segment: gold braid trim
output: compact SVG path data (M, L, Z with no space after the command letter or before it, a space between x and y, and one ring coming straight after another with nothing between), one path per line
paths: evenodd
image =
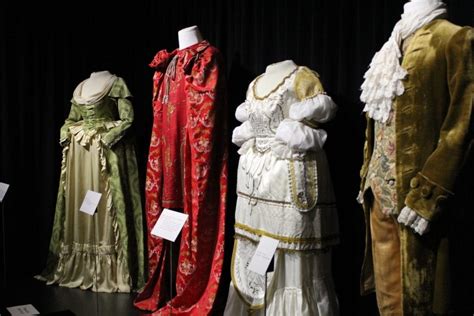
M258 76L255 80L252 87L252 90L254 98L258 100L263 100L267 98L272 94L278 90L286 81L289 78L299 69L301 68L299 67L297 67L293 70L279 82L280 83L273 88L270 92L263 96L258 96L256 90L256 85L258 81L265 73Z
M234 227L246 231L255 235L261 236L265 236L282 241L288 243L321 243L325 241L331 240L335 238L338 238L339 234L329 235L321 238L315 237L299 238L283 236L278 235L259 229L255 229L246 225L239 223L235 223ZM235 234L239 235L238 233ZM241 236L244 237L246 236Z
M288 163L290 182L290 187L292 200L296 207L303 210L309 210L315 207L317 198L317 194L318 190L317 183L316 161L313 159L304 159L306 160L303 166L307 174L305 177L305 191L307 195L306 201L301 200L298 195L296 183L297 179L296 176L295 165L296 161L289 161Z

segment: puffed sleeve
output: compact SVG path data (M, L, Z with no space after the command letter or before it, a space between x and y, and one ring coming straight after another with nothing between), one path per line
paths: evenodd
M308 126L300 122L290 119L284 119L280 124L276 132L275 139L282 141L287 144L290 149L296 151L316 151L321 150L327 138L327 134L324 130L320 129L315 129Z
M232 135L232 142L236 145L240 147L241 146L247 141L255 137L253 130L249 121L246 121L234 129Z
M303 67L297 74L295 80L295 94L299 101L292 104L289 111L289 116L291 119L305 123L310 123L307 125L317 125L317 123L325 123L333 119L337 110L337 106L330 97L326 94L317 74L306 67Z
M305 67L301 67L296 75L294 89L295 95L298 101L291 105L289 111L289 118L282 121L277 129L275 137L276 140L286 143L290 149L297 152L316 151L321 150L327 138L327 134L324 130L319 128L319 123L324 123L330 121L335 115L337 107L330 97L325 94L323 87L316 73Z
M70 130L69 132L69 127L71 126L82 119L78 105L73 101L75 100L71 100L71 106L69 114L63 125L60 130L60 144L61 146L65 146L69 141L71 134Z
M427 220L433 220L442 210L442 206L453 193L455 182L467 154L474 142L472 129L473 124L472 120L474 87L474 57L473 53L474 41L474 30L469 27L463 27L452 36L446 46L445 53L447 64L447 78L446 83L449 89L450 99L446 117L443 122L439 136L438 144L436 148L426 161L422 169L410 182L410 190L405 200L405 204Z
M115 121L115 126L106 132L102 137L102 141L106 146L110 148L120 140L124 135L126 131L132 124L134 117L134 113L131 101L130 100L131 96L132 96L125 82L122 78L117 78L112 87L108 96L116 100L118 109L119 116L119 120Z
M238 126L233 130L232 137L232 142L236 145L240 147L244 145L247 141L252 140L255 136L253 129L251 125L250 121L248 121L249 117L249 105L247 100L240 105L236 108L235 116L238 121L242 122L242 124Z
M248 101L245 101L237 107L235 114L235 116L238 121L243 123L249 119L249 106Z

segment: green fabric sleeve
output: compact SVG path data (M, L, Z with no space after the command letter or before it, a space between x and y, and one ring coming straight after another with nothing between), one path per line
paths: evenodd
M81 114L77 104L73 101L71 101L71 106L69 114L63 125L60 130L60 142L61 146L63 146L68 143L70 136L70 134L69 127L75 123L83 119L82 118Z
M129 98L132 96L126 85L124 80L121 78L117 78L109 93L109 97L115 99L118 107L119 119L116 126L112 128L102 137L102 141L106 146L110 148L115 144L122 138L126 131L132 124L134 117L134 113L132 103Z

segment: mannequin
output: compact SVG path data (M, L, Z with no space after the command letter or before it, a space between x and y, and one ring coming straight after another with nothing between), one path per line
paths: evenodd
M116 76L107 71L102 71L98 72L92 72L90 77L80 83L75 89L73 94L74 98L78 103L83 104L91 104L96 102L103 98L108 92L117 78Z
M109 71L105 70L104 71L92 72L89 78L83 83L82 88L81 95L84 97L89 97L104 90L104 87L111 78L113 76Z
M442 18L446 15L445 3L438 0L411 0L404 5L404 12L394 28L390 37L374 57L368 70L364 76L361 99L365 104L364 110L367 114L366 142L364 148L364 161L361 171L360 199L367 223L365 260L362 268L361 287L362 294L370 293L375 288L380 315L418 315L445 314L453 311L453 303L450 299L458 300L460 293L450 293L462 288L455 285L452 276L453 266L459 266L458 260L463 262L472 255L472 249L463 249L461 259L453 260L451 246L457 238L459 219L464 217L463 213L472 208L472 182L463 177L463 170L469 170L472 158L473 133L472 129L473 61L472 49L474 36L472 28L455 25Z
M63 154L53 230L49 250L48 261L45 269L37 278L51 284L57 283L61 286L85 289L102 292L129 292L141 288L144 283L144 272L142 210L134 145L126 135L133 122L134 114L131 100L132 96L124 80L106 71L92 72L90 77L79 83L74 91L69 115L60 131L60 143L63 148ZM79 211L81 203L88 190L100 192L102 196L94 215L90 216Z
M197 26L195 25L180 30L178 33L179 49L184 49L200 42L204 40Z
M275 83L279 82L297 68L297 65L291 60L286 60L284 61L278 62L267 66L265 72L258 80L255 85L255 90L257 94L261 96L266 95L273 89L275 88Z
M222 57L219 50L203 39L196 25L178 31L179 48L169 52L161 49L150 64L154 71L153 82L153 126L149 150L145 196L147 224L150 232L165 207L190 215L181 232L181 243L174 243L179 250L174 252L173 258L177 258L176 281L176 291L171 299L165 295L168 287L165 274L168 268L169 244L155 236L148 234L148 257L149 280L142 292L138 294L135 304L138 308L155 312L161 315L207 315L211 313L219 284L223 260L227 180L226 127L226 95Z
M331 247L338 243L338 219L327 160L323 148L327 133L318 126L334 118L337 107L330 97L326 95L317 74L308 68L296 65L291 59L268 65L265 72L249 84L246 100L236 109L235 116L242 124L233 130L232 140L239 148L240 157L237 178L237 192L238 196L235 215L235 231L231 270L232 279L224 315L232 316L247 315L250 310L255 315L338 315L338 304L331 276ZM273 272L268 272L266 278L247 269L262 235L278 240Z

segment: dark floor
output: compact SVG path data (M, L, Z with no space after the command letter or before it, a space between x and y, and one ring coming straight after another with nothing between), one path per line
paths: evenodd
M98 293L76 289L72 289L56 286L47 286L45 283L31 278L21 280L17 279L12 284L8 284L8 291L3 290L0 296L0 315L10 315L5 308L11 306L31 304L43 315L51 315L102 316L125 316L146 315L133 307L133 299L136 294L116 293Z

